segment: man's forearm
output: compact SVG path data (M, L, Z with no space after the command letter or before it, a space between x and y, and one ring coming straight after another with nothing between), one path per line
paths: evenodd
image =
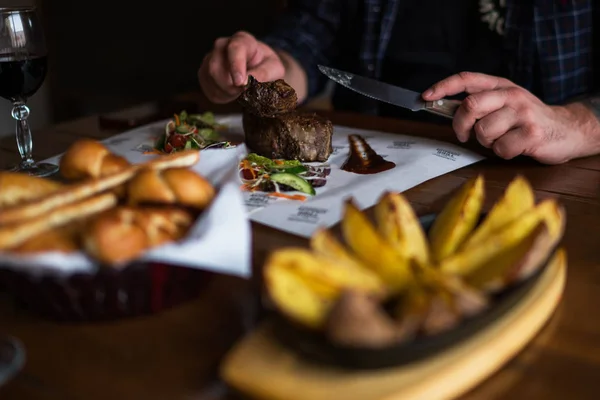
M590 94L574 100L566 106L576 113L579 118L578 121L587 133L600 141L600 94Z
M600 154L600 94L593 94L577 98L565 105L565 108L572 112L575 117L574 122L577 126L573 126L574 129L578 129L583 134L584 138L583 144L585 148L581 150L587 155Z
M307 74L299 63L290 55L286 52L281 50L276 50L285 68L285 80L296 92L298 99L298 103L302 103L306 100L308 93L308 87Z
M599 122L600 120L600 94L596 94L585 98L580 101L580 102L588 108L594 115Z

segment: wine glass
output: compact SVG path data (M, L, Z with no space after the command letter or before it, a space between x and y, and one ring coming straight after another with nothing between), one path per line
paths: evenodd
M47 53L43 30L38 18L35 7L0 7L0 96L12 102L13 106L11 114L16 121L16 136L17 144L21 157L21 162L9 170L30 174L34 176L47 176L57 172L58 166L47 163L36 163L32 156L32 137L28 122L29 109L25 102L38 91L44 81L47 70Z

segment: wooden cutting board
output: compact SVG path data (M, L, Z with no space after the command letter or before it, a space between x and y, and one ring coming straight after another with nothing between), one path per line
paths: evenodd
M221 376L230 386L247 395L257 399L306 400L353 399L368 400L449 399L461 395L488 377L518 353L537 333L553 313L559 302L565 286L567 261L565 252L562 248L556 254L535 284L519 303L501 317L477 333L444 351L428 358L401 367L371 371L352 371L310 364L277 342L270 334L271 325L268 321L237 344L225 358L221 367Z

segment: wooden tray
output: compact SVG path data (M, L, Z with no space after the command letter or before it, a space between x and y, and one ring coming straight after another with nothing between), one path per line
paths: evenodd
M267 321L237 344L225 358L221 366L221 377L233 388L254 398L263 399L308 400L342 399L347 400L448 399L457 397L475 386L492 374L513 357L534 337L553 313L561 298L565 286L567 261L565 250L559 249L535 284L517 305L480 331L449 349L425 359L399 367L368 371L352 371L310 363L279 343L272 335L272 322Z

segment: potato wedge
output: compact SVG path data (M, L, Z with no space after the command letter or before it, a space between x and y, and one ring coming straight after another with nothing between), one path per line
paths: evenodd
M431 303L432 295L422 284L414 284L409 286L398 302L397 302L393 311L393 315L400 329L404 332L406 336L413 337L418 334L428 314Z
M545 221L540 221L531 233L523 240L508 248L490 261L482 267L465 276L465 280L471 285L483 290L488 293L495 293L503 290L506 286L528 277L540 268L543 262L547 260L556 243L551 236Z
M433 270L430 266L412 262L411 266L414 272L415 282L406 292L403 303L406 308L400 311L407 313L406 317L411 317L419 322L418 331L427 336L443 332L451 329L460 323L460 315L455 308L452 295L441 283L437 277L439 271ZM400 316L402 321L404 316Z
M434 222L429 232L429 236L432 256L434 262L438 262L451 255L456 251L472 232L478 221L483 204L485 193L483 176L480 175L467 181L450 200L445 206Z
M428 263L430 258L429 244L426 235L418 218L410 204L402 194L388 192L382 196L375 206L375 216L379 232L400 254L404 255L408 258L413 258L419 262L424 263Z
M345 246L336 239L330 230L324 228L320 228L314 233L310 240L310 246L314 253L324 257L326 257L343 265L351 266L354 268L367 268L359 259L348 251Z
M494 205L482 223L475 229L473 233L463 244L460 248L464 249L477 244L483 239L525 213L535 206L535 200L533 190L527 180L523 176L518 176L510 182L503 195Z
M265 285L268 296L278 310L288 318L302 325L312 329L321 329L335 298L321 295L315 291L301 278L288 269L276 264L271 264L266 266L264 273Z
M536 227L542 221L546 222L553 246L561 239L564 232L565 222L565 211L554 199L546 199L531 210L493 234L484 239L477 245L456 253L442 261L439 265L439 269L444 272L465 276L469 275L475 271L486 266L492 260L526 238Z
M467 284L458 276L445 273L435 268L429 266L414 264L415 277L424 288L431 293L443 294L446 299L450 304L452 310L461 318L469 317L477 314L487 307L489 302L484 293L477 289Z
M352 201L348 201L345 206L344 214L341 222L341 226L344 238L347 244L363 263L378 274L383 281L385 285L389 287L391 291L396 292L403 290L412 280L412 273L409 268L408 259L399 253L381 236L365 214L357 208Z
M343 289L352 289L364 292L379 298L384 296L387 290L381 278L371 270L364 268L342 263L314 253L307 249L291 247L275 251L268 260L267 266L278 266L289 270L301 278L316 291L325 295L338 295Z

